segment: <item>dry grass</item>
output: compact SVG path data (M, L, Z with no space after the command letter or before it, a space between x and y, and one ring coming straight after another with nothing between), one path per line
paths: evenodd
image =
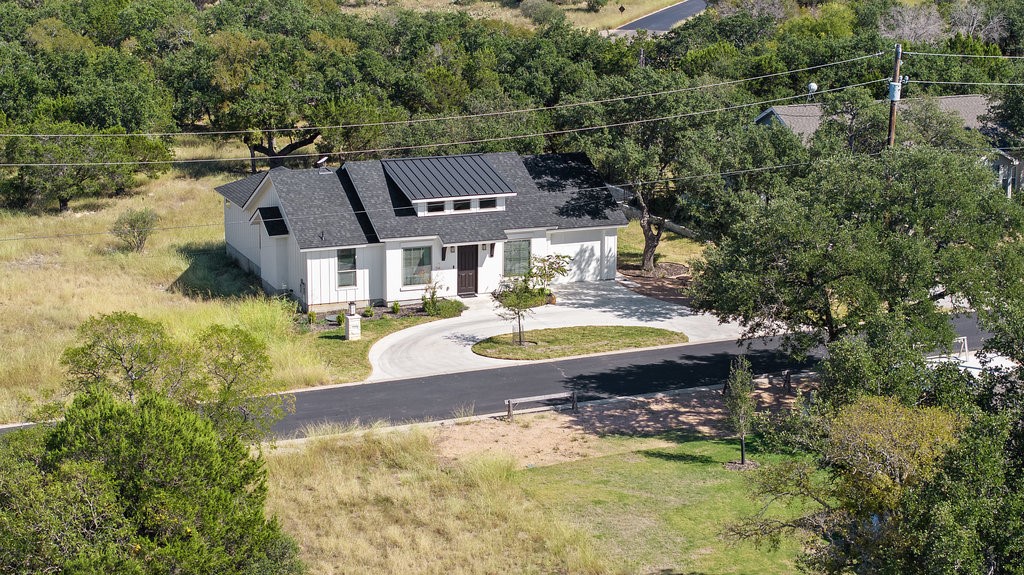
M329 372L314 350L293 332L289 311L270 299L239 296L256 293L250 279L225 261L223 254L222 200L211 188L234 178L226 174L196 178L174 171L144 184L138 194L124 198L74 201L68 214L29 214L0 212L2 236L25 239L0 242L0 310L6 322L0 336L0 422L22 419L29 408L58 389L63 374L58 360L63 349L74 343L75 328L86 319L97 314L124 310L165 322L176 337L186 338L214 323L243 325L269 344L277 388L302 387L327 381ZM120 252L107 231L114 219L127 208L151 207L161 216L160 227L176 228L156 231L141 254ZM183 288L192 288L211 297L182 294Z
M588 539L544 511L527 497L520 485L522 474L509 457L482 457L456 463L439 459L431 437L423 432L370 432L357 436L312 440L302 449L270 453L267 458L269 473L268 511L278 517L284 529L300 542L301 554L311 573L327 575L339 573L391 574L396 573L451 574L516 573L606 573L610 571L596 555Z
M594 30L604 30L613 29L668 6L678 3L681 0L623 0L619 1L609 1L606 6L596 13L588 11L583 3L568 8L566 12L571 22L578 27ZM620 5L627 9L621 14L618 9Z
M451 0L387 0L370 3L364 6L342 6L343 11L367 17L387 12L388 10L405 9L421 12L441 12L446 13L465 12L475 19L490 19L530 28L534 27L533 22L524 16L519 9L506 6L499 0L482 0L465 5L457 5ZM677 3L680 0L623 0L609 3L597 13L586 10L585 1L581 0L575 4L562 6L568 19L574 26L595 30L604 30L614 28L670 5ZM617 9L621 5L627 9L622 14Z

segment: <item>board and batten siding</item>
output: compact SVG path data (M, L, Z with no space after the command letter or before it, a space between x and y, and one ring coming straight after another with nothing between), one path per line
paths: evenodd
M356 285L352 287L337 287L337 249L320 250L304 252L308 299L306 303L310 306L326 306L339 307L353 300L362 306L370 302L384 299L383 275L384 271L384 246L379 244L356 248Z
M260 226L249 224L249 216L239 207L230 201L224 200L225 239L229 255L238 260L240 265L248 271L260 275Z

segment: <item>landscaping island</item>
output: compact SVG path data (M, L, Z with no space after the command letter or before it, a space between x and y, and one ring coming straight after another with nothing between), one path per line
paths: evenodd
M575 327L534 330L524 332L525 345L516 345L511 334L497 335L478 342L471 348L478 355L499 359L529 360L548 359L640 348L685 343L689 341L685 334L663 329L634 326L579 326Z

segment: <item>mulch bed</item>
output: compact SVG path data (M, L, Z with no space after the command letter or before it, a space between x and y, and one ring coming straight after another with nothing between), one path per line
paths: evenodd
M748 460L746 464L742 464L737 461L730 462L723 464L726 469L732 471L751 471L761 466L756 462Z
M625 286L637 293L663 301L679 305L690 306L690 299L683 294L683 290L689 286L691 277L689 266L675 263L658 263L655 268L654 274L650 276L644 274L640 267L635 265L622 266L617 270L630 282Z

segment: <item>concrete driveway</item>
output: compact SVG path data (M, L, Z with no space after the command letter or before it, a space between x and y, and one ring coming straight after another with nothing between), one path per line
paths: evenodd
M492 300L488 295L463 300L469 307L461 317L422 324L384 337L371 348L369 357L373 370L368 381L392 380L511 366L528 362L487 358L474 354L470 348L476 342L495 335L511 332L512 324L498 317ZM721 324L713 316L695 313L687 308L639 295L613 281L568 284L555 288L558 304L542 306L524 320L525 330L591 325L645 326L685 332L692 343L736 339L742 330L737 325Z

